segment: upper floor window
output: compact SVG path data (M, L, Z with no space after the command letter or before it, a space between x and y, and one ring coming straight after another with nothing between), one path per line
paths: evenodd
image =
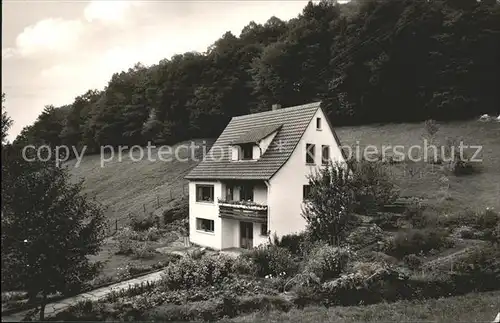
M316 128L317 130L321 130L322 128L321 119L322 118L318 117L316 119Z
M330 161L330 147L327 145L322 145L322 165L328 165Z
M233 201L234 199L234 186L228 185L226 188L226 200L229 201Z
M253 201L254 199L254 189L252 185L242 185L240 188L240 201Z
M196 201L199 202L213 202L214 200L214 186L212 185L196 185Z
M243 160L249 160L253 159L253 144L244 144L239 147L241 147L240 152L241 152L240 159Z
M306 144L306 163L309 164L314 164L315 162L315 145L313 144Z

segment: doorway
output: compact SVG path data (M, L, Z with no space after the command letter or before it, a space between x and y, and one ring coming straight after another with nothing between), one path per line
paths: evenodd
M253 224L250 222L240 222L240 247L242 248L249 249L253 248Z

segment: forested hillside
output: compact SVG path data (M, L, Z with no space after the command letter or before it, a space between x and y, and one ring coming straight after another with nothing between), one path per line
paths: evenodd
M88 146L88 151L103 145L165 144L172 144L186 139L218 136L231 117L257 111L267 110L275 103L288 106L321 100L334 125L364 124L378 122L408 122L432 118L440 120L465 119L484 113L500 113L500 3L493 0L354 0L342 5L329 1L307 4L298 17L287 22L272 16L264 25L249 22L238 36L227 32L203 53L190 52L160 61L157 65L147 67L140 64L114 75L105 89L87 91L63 108L47 107L32 126L26 127L16 141L57 145Z

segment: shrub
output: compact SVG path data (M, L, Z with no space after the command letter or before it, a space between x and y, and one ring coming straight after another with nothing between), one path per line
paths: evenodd
M496 243L500 243L500 221L496 226L493 232L492 237L492 241Z
M145 231L155 226L157 226L158 222L158 221L157 217L152 214L147 215L149 216L143 217L135 216L131 216L130 223L131 228L135 231Z
M465 210L465 211L452 214L446 214L442 216L438 219L438 225L444 227L451 227L468 226L472 226L476 223L475 219L476 217L475 213L470 210Z
M286 276L293 275L297 269L297 265L293 256L290 251L284 248L272 244L270 245L263 245L248 251L242 255L250 259L251 259L257 268L257 276L263 277L270 275L276 277L284 272Z
M133 257L137 259L149 259L154 258L157 253L155 249L146 242L143 242L145 243L136 244L134 249L133 250Z
M246 275L250 275L252 276L257 275L258 269L258 268L254 262L250 259L246 257L239 255L234 261L232 265L232 271L237 274Z
M438 216L436 212L432 210L425 208L421 206L412 209L405 212L405 216L409 221L412 227L416 228L420 228L435 227L438 222Z
M460 259L453 264L453 271L452 276L457 287L457 289L467 292L474 290L484 291L487 290L492 290L500 288L500 248L492 246L483 246L481 247L476 247L464 257Z
M394 265L398 263L399 261L394 257L386 254L382 252L372 251L369 252L363 255L365 257L361 258L365 261L370 262L379 262L384 263L388 265Z
M231 272L233 259L227 256L221 255L215 255L213 256L206 256L198 260L193 259L190 257L185 257L174 263L168 265L162 277L162 281L169 289L175 289L197 287L212 285L221 283L225 277L228 277Z
M163 256L167 258L162 260L156 263L151 266L154 269L160 269L166 267L168 264L177 262L177 261L181 259L182 257L181 255L173 254L170 253Z
M355 212L362 214L369 214L380 209L384 205L389 204L395 201L399 194L398 190L392 181L387 167L383 161L373 162L364 160L358 161L353 160L349 162L353 171L352 183L355 200Z
M467 226L462 226L458 228L453 232L453 235L458 238L465 239L472 239L476 237L477 235L475 231L471 227Z
M351 273L344 274L334 280L326 282L322 286L323 291L326 293L325 297L329 304L350 305L365 303L372 303L384 300L396 300L398 297L398 285L409 277L396 268L382 263L357 263L354 267Z
M399 227L399 221L398 221L402 216L399 214L393 213L389 213L383 212L385 213L378 213L377 216L372 218L371 222L374 224L378 225L381 229L386 230L391 230L398 229Z
M162 215L164 224L169 224L178 221L186 219L188 219L188 216L189 202L187 198L182 198L182 199L178 201L170 208L165 210Z
M128 255L132 253L136 247L137 233L133 231L128 227L126 227L119 231L115 238L117 242L118 251L115 253L118 254Z
M285 299L276 296L260 295L239 298L228 295L221 299L197 302L189 304L178 305L166 304L156 308L149 313L145 318L150 321L159 321L163 322L168 321L214 321L222 319L224 317L233 317L237 315L257 311L270 311L274 310L283 311L287 311L291 309L293 304Z
M419 269L422 264L422 259L414 254L410 254L403 257L404 264L405 263L408 267L409 268L413 270Z
M477 213L476 217L475 218L475 225L474 223L475 228L482 230L487 229L491 229L495 227L500 221L500 214L496 212L492 209L488 207L485 211Z
M454 160L450 163L450 168L453 174L457 176L465 175L469 175L472 174L477 171L474 167L472 162L469 161L464 159L457 159L457 155Z
M411 229L411 230L399 232L392 238L388 242L384 249L387 254L400 258L406 255L413 254L419 254L428 252L432 250L437 250L448 244L448 241L444 232L434 229Z
M322 281L328 280L339 276L340 274L346 267L351 255L350 249L334 247L328 245L324 245L317 248L312 251L308 258L304 271L312 273L318 277Z
M146 232L145 236L145 240L148 241L157 241L159 240L161 235L159 229L156 227L150 227Z
M347 237L346 242L355 249L359 249L379 241L383 238L383 231L380 227L375 224L371 224L370 226L362 226L358 227L351 232Z
M308 178L311 187L307 202L303 204L302 215L306 221L308 234L315 241L323 241L333 245L339 245L345 237L345 233L353 210L353 203L352 178L346 166L338 163L321 169L312 174Z
M279 238L275 235L273 238L273 243L278 246L289 250L293 255L297 255L301 254L301 246L304 241L308 238L306 232L301 232L303 233L300 233L285 235L280 238Z

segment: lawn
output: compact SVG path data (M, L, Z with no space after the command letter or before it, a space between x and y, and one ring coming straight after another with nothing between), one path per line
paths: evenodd
M132 156L134 160L130 158L129 152L123 152L123 160L119 161L117 152L113 161L106 162L102 168L100 154L84 156L80 165L75 168L76 160L67 162L74 179L84 179L84 193L95 198L107 208L107 217L113 226L115 219L119 219L119 227L126 223L130 215L143 215L169 206L172 201L187 195L187 181L183 178L192 168L196 166L197 162L191 159L185 149L179 150L179 157L188 159L184 161L177 160L167 161L158 160L157 149L152 149L152 155L157 161L149 161L146 154L143 159L139 161L139 151L133 151ZM205 140L195 140L196 144L201 146ZM184 144L189 144L189 142L183 142L173 147L173 149ZM212 143L208 139L206 143Z
M500 310L500 291L482 293L474 293L466 295L441 299L431 299L423 301L402 301L394 303L386 303L364 306L334 307L329 308L321 307L306 307L302 309L293 309L287 313L283 312L255 313L226 320L220 322L252 322L256 323L263 322L292 322L303 323L334 322L338 323L363 322L460 322L492 322L495 317Z
M476 165L480 172L465 176L457 176L441 170L439 166L409 161L408 163L401 165L394 165L392 168L395 180L401 190L401 194L407 196L419 196L428 199L431 204L446 208L450 212L462 210L468 208L475 210L490 206L500 210L500 146L500 122L491 122L469 121L465 122L452 122L439 124L439 129L435 136L436 146L445 145L446 138L456 138L463 141L465 145L482 146L480 157L484 160ZM403 145L406 151L413 145L423 146L423 137L426 133L424 123L414 123L412 124L393 124L350 127L340 127L336 129L338 135L343 145L354 147L358 145L362 148L368 145L375 145L380 153L382 145ZM465 152L473 153L474 148ZM442 191L449 185L446 193ZM419 151L414 150L415 154Z

